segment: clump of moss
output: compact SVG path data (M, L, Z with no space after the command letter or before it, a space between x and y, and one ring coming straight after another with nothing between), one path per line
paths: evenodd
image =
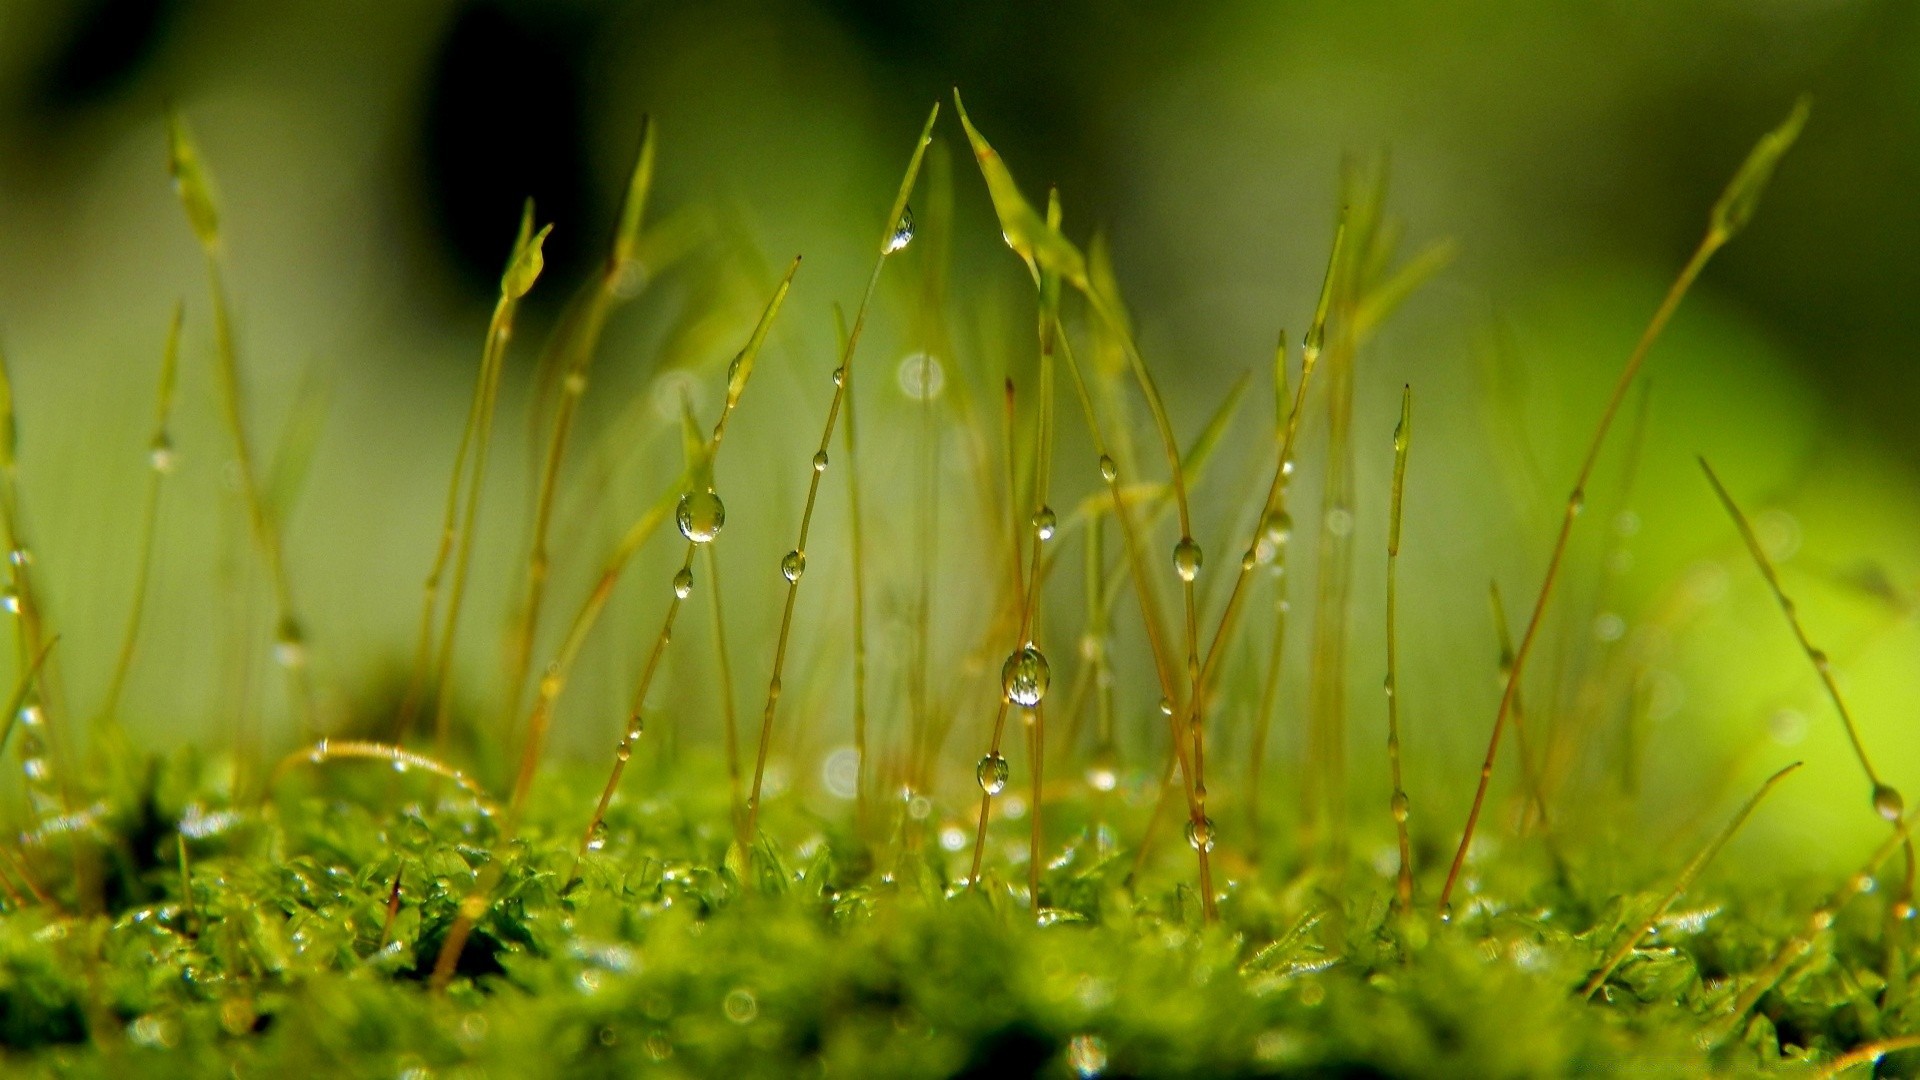
M1181 446L1120 298L1104 243L1069 241L1057 192L1037 211L964 110L960 119L1006 238L1035 285L1033 367L1007 365L998 445L958 374L936 424L932 350L910 355L900 375L919 402L914 526L921 569L900 688L869 679L854 394L860 340L888 261L924 236L935 301L952 200L934 109L878 232L873 277L840 338L820 443L809 462L759 725L737 725L714 547L726 524L717 453L799 266L790 265L726 370L722 411L709 427L681 404L682 472L622 533L555 643L544 638L558 490L604 320L642 276L654 143L644 140L608 261L561 318L536 375L527 555L498 698L481 716L459 709L452 661L514 315L545 267L531 207L512 247L430 562L411 677L392 710L362 731L322 732L274 485L254 470L212 187L182 125L172 127L172 173L208 265L217 368L248 532L275 598L274 636L297 736L272 768L251 743L143 756L118 725L117 708L139 630L179 347L178 318L166 349L133 615L86 756L55 751L71 720L54 666L56 625L34 587L12 462L12 387L1 379L3 511L21 664L3 735L17 740L31 801L19 843L0 844L0 1060L23 1073L478 1075L1541 1075L1833 1072L1869 1061L1897 1070L1915 1039L1911 871L1878 887L1912 820L1857 749L1891 833L1857 874L1829 893L1753 880L1700 884L1705 865L1790 768L1776 775L1685 865L1558 819L1551 746L1529 748L1519 691L1604 440L1662 327L1713 253L1742 229L1805 111L1762 140L1712 213L1706 237L1629 357L1578 473L1531 617L1506 653L1507 681L1468 821L1456 845L1411 805L1401 781L1400 713L1390 702L1392 802L1355 821L1345 781L1346 576L1362 555L1351 529L1354 359L1380 321L1446 259L1444 247L1399 260L1381 181L1355 177L1300 352L1276 351L1274 444L1242 523L1209 556L1190 500L1247 386L1243 380L1193 443ZM1324 399L1331 435L1300 830L1287 836L1260 792L1288 594L1284 569L1302 409ZM817 501L843 445L848 461L855 744L825 761L827 798L776 759L812 760L806 741L775 736L819 719L788 687L790 644L843 629L795 621ZM686 542L611 765L546 760L548 736L575 660L648 539L672 519ZM1005 520L1006 558L976 588L992 612L975 646L934 658L929 576L942 433L959 438L989 518ZM698 707L649 695L684 601L710 589L727 739L640 758L651 716L681 726ZM1085 418L1096 494L1064 513L1052 505L1058 378ZM1145 762L1119 764L1112 685L1123 678L1157 690L1165 735ZM1079 662L1041 648L1070 617L1046 583L1070 539L1085 545ZM1397 694L1393 614L1413 407L1403 392L1388 535L1388 694ZM965 690L985 681L999 700L983 758L958 770L947 746ZM1477 829L1509 726L1524 775L1515 826ZM1241 672L1234 646L1253 592L1275 599L1270 658ZM1743 515L1713 479L1851 731L1851 718ZM1136 598L1143 663L1116 662L1110 633L1123 591ZM1148 408L1164 479L1137 453L1122 396L1131 382ZM1228 738L1222 698L1258 701L1253 731ZM1355 859L1354 841L1392 834L1397 858ZM1249 837L1215 823L1220 805L1246 812ZM1245 770L1221 770L1221 747L1245 752Z

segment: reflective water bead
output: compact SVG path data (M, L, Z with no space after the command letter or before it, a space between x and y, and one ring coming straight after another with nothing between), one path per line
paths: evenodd
M980 759L976 768L976 779L983 792L990 796L997 795L1003 791L1009 778L1010 772L1009 764L1003 756L997 752L989 752Z
M1101 454L1098 465L1101 476L1104 480L1111 483L1117 478L1117 467L1114 461L1109 455Z
M676 573L672 583L673 592L677 598L684 600L690 595L693 585L693 576L689 568L683 567Z
M1048 506L1043 506L1032 516L1032 524L1040 541L1050 540L1055 534L1057 525L1057 518L1055 512Z
M813 468L816 473L824 473L828 466L829 462L829 458L827 452L823 450L817 452L813 457L812 462Z
M802 552L795 550L786 554L781 561L781 572L783 577L791 583L797 583L805 572L806 562L806 555Z
M1183 537L1176 545L1173 552L1173 563L1177 573L1183 581L1190 582L1195 580L1202 564L1202 551L1198 544L1190 537Z
M725 508L720 498L711 490L689 492L683 495L677 505L675 518L678 529L685 538L692 542L702 544L710 542L718 535L725 523Z
M884 253L891 254L907 247L913 239L915 227L911 207L903 204L902 211L884 248Z
M1208 852L1212 850L1215 844L1215 825L1209 817L1203 816L1198 819L1189 819L1186 826L1186 835L1189 845L1197 851Z
M1899 820L1904 811L1903 797L1893 786L1882 783L1876 785L1873 791L1872 801L1876 812L1884 819L1890 822Z
M1044 656L1031 644L1010 655L1004 664L1002 672L1003 691L1008 699L1018 705L1029 708L1037 706L1044 696L1050 683L1050 666Z

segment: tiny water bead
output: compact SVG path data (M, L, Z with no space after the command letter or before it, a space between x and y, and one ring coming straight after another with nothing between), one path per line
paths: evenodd
M1882 783L1875 786L1872 797L1873 806L1877 814L1889 822L1898 821L1904 812L1904 805L1902 795L1892 786Z
M1003 665L1002 674L1003 691L1006 697L1015 704L1028 708L1036 707L1047 692L1051 676L1049 662L1035 647L1030 644L1011 654Z
M1173 551L1173 564L1177 573L1184 582L1194 582L1202 565L1202 551L1198 544L1190 537L1183 537L1176 545Z
M901 391L908 399L925 402L938 398L944 389L944 370L939 360L927 352L917 351L906 356L901 360L896 370L896 380Z
M167 437L163 435L154 439L149 450L149 463L154 472L165 475L172 472L177 462L177 455Z
M794 550L786 554L781 561L781 574L790 583L797 583L804 574L806 566L806 557L803 551Z
M1197 819L1189 819L1185 831L1188 844L1197 851L1209 852L1214 849L1216 836L1214 824L1210 817L1202 816Z
M1410 807L1407 795L1403 792L1395 792L1391 798L1390 811L1394 820L1399 823L1404 823L1408 820Z
M1085 772L1085 778L1090 788L1100 792L1112 792L1118 785L1118 770L1115 753L1110 745L1098 749L1087 766Z
M1113 459L1108 455L1102 454L1099 459L1098 467L1103 480L1112 483L1117 479L1117 467Z
M817 473L824 473L828 467L829 461L829 457L826 451L820 450L814 455L812 461L813 470Z
M297 621L290 618L282 621L279 627L274 648L275 659L282 667L292 670L304 666L307 658L307 652L303 628Z
M843 365L835 368L831 375L834 387L840 387L844 386L846 375L846 369Z
M711 490L689 492L683 495L677 505L675 518L676 524L683 537L694 543L705 544L715 539L725 524L725 508L720 498Z
M1057 516L1050 506L1043 506L1032 516L1032 524L1039 540L1044 541L1050 540L1055 534L1057 526Z
M591 824L587 846L587 850L596 852L603 850L606 844L608 830L604 821L596 820Z
M1006 786L1010 773L1009 765L1005 758L997 752L990 752L981 758L976 767L976 780L984 793L990 796L999 795Z
M1261 528L1263 540L1277 547L1284 545L1290 541L1293 525L1292 518L1288 512L1282 509L1275 509L1264 517Z
M910 244L914 237L914 220L910 206L903 205L901 214L884 248L884 253L889 254L902 250Z
M694 579L689 568L683 567L676 573L672 583L673 591L676 597L683 600L688 598L691 593Z

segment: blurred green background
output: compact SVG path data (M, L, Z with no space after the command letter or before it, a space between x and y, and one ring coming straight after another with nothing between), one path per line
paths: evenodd
M1059 184L1074 237L1105 228L1142 343L1189 438L1239 371L1266 372L1276 329L1306 323L1331 235L1343 158L1386 152L1410 247L1451 237L1460 254L1370 345L1357 368L1358 548L1351 675L1356 799L1383 806L1379 541L1399 385L1414 384L1420 421L1409 480L1402 677L1414 801L1436 836L1456 829L1498 692L1485 586L1498 576L1516 623L1536 588L1560 498L1614 373L1742 154L1805 91L1814 115L1750 230L1716 260L1654 357L1652 405L1630 539L1615 545L1620 427L1546 658L1535 670L1539 713L1577 712L1581 665L1623 619L1644 727L1646 821L1681 821L1795 756L1811 765L1742 839L1749 856L1847 865L1875 823L1836 722L1692 459L1705 452L1760 524L1815 637L1833 654L1882 770L1912 798L1920 789L1914 624L1919 414L1920 10L1903 2L1253 3L512 2L262 4L225 0L0 0L0 335L20 387L26 502L77 709L103 684L127 605L154 373L171 304L188 302L179 471L164 506L153 607L125 713L157 742L224 739L233 718L217 715L230 583L251 573L252 619L268 618L256 560L219 528L226 439L215 421L202 268L165 177L164 107L185 112L219 183L257 451L266 458L307 401L325 401L310 476L288 521L290 556L332 722L365 728L404 677L419 593L487 313L522 198L556 226L510 374L463 654L464 701L495 710L499 640L524 548L526 390L536 340L603 250L644 113L661 125L655 221L686 229L694 249L611 324L573 462L551 626L566 617L613 538L679 468L672 418L683 386L710 416L721 371L787 257L807 261L721 466L738 700L756 707L809 454L826 401L833 305L856 302L877 226L920 117L956 84L1032 198ZM921 268L909 257L883 290L861 389L875 558L876 714L898 711L912 582L915 411L892 377L911 345ZM1030 287L1005 249L956 128L945 125L960 213L946 317L965 346L950 364L987 404L1003 373L1031 376ZM787 752L802 763L847 739L843 485L829 483L794 658L813 678ZM657 543L636 564L570 695L556 739L572 754L610 746L675 557ZM993 539L951 439L936 617L949 667L983 622ZM1231 567L1244 500L1272 452L1260 382L1198 504L1211 568ZM692 744L717 739L710 661L682 646L657 697ZM1277 758L1297 758L1313 545L1300 543ZM991 712L991 680L966 682L949 756L962 797ZM1056 506L1094 489L1090 450L1065 399ZM272 748L292 746L261 630L248 655ZM1069 573L1050 596L1058 680L1080 632L1078 588ZM1156 746L1150 687L1119 687L1136 762ZM1325 405L1314 399L1295 500L1316 507ZM1221 722L1241 732L1252 694L1237 693Z

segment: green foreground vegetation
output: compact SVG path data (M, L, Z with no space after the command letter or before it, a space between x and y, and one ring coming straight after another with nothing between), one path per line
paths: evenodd
M1506 689L1496 716L1456 720L1492 737L1465 834L1424 814L1403 789L1396 670L1395 604L1403 486L1419 453L1416 386L1401 401L1390 530L1383 549L1352 535L1352 364L1379 322L1447 259L1444 246L1399 257L1380 176L1352 176L1322 290L1298 347L1278 349L1264 475L1228 528L1196 527L1188 501L1247 385L1188 443L1176 437L1128 322L1103 245L1066 239L1058 195L1038 209L958 108L1005 237L1036 286L1034 346L996 387L906 366L932 431L937 376L953 382L939 407L976 465L968 479L1007 531L997 578L968 582L996 611L970 652L936 657L923 588L906 680L869 682L853 375L875 290L891 258L911 245L946 244L951 210L933 110L878 234L872 285L844 320L826 416L783 407L786 422L823 430L783 573L785 608L770 641L727 640L712 549L725 537L721 444L796 275L790 266L723 376L717 416L683 407L683 470L613 546L584 598L549 595L547 549L568 543L556 509L601 327L658 240L642 223L656 152L644 142L606 268L567 307L537 372L525 577L495 585L516 596L497 689L462 695L454 662L496 412L519 303L541 278L543 237L530 207L509 257L449 488L407 683L388 713L341 729L321 715L295 580L282 556L284 470L256 463L225 285L220 217L204 167L180 123L171 130L172 177L209 266L214 370L232 443L236 529L258 557L294 737L279 745L232 714L232 743L145 755L116 717L140 629L154 509L174 460L168 432L179 323L162 374L141 575L119 663L96 716L77 712L59 682L58 615L36 591L22 503L54 496L15 485L10 387L0 474L20 678L3 730L22 762L23 826L0 850L0 1060L8 1075L1106 1075L1440 1076L1909 1074L1919 1065L1910 845L1902 797L1876 773L1825 657L1802 628L1755 529L1709 467L1707 474L1851 737L1871 811L1892 825L1853 878L1823 883L1713 877L1711 859L1793 766L1718 821L1677 822L1654 844L1610 823L1633 796L1634 710L1531 727L1521 693L1607 443L1664 325L1716 251L1739 234L1806 117L1804 106L1758 144L1707 218L1703 240L1627 360L1579 470L1541 587L1505 644ZM609 762L548 760L547 743L575 661L628 569L674 594L646 645L623 736ZM1290 489L1304 412L1325 407L1330 423L1315 589L1291 589L1314 619L1303 759L1269 751L1287 612ZM818 491L850 482L851 619L795 620ZM792 734L813 722L815 664L788 664L791 640L849 639L854 744L825 754ZM705 708L654 691L669 646L718 656L725 741L651 746ZM1338 684L1350 664L1387 675L1389 745L1349 749ZM1349 579L1388 575L1384 650L1346 640ZM1158 681L1160 733L1120 730L1112 688ZM1057 433L1085 422L1057 464L1102 481L1080 506L1050 505ZM1391 771L1392 800L1367 811L1347 797L1348 770ZM635 558L671 522L685 540L677 573ZM1634 695L1619 658L1597 657L1585 676L1602 696ZM729 664L755 673L772 656L766 695L735 701ZM965 688L999 683L992 726L975 721ZM1042 653L1041 620L1071 627L1081 647ZM711 635L675 621L712 596ZM1122 397L1137 392L1151 423L1130 425ZM938 527L916 502L907 515L925 539Z

